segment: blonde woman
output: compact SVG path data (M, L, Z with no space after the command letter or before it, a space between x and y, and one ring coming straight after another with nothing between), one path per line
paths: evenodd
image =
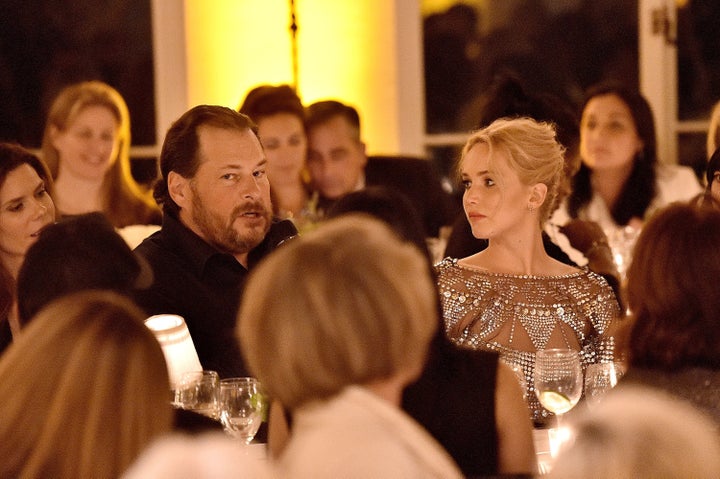
M0 359L0 477L29 478L47 477L100 478L118 477L136 458L152 440L170 431L172 424L172 409L168 399L169 383L163 354L155 338L143 323L144 315L131 301L114 293L91 291L67 295L44 308Z
M534 356L537 350L548 348L568 348L580 351L584 365L613 359L613 338L608 334L611 324L619 317L620 309L614 293L603 277L589 270L566 265L550 257L543 246L542 229L551 212L563 174L563 147L557 142L554 128L548 124L526 118L498 120L473 134L466 143L458 166L464 186L463 206L474 237L489 239L489 246L479 253L460 259L448 257L437 266L438 280L446 331L457 344L465 347L498 351L504 361L523 369L532 419L537 423L545 422L551 413L543 408L535 396L533 384Z
M151 196L132 177L129 153L131 142L129 113L125 102L120 93L107 84L97 81L87 81L68 86L55 98L49 111L42 142L42 155L55 181L55 197L59 216L80 214L97 211L103 212L116 228L139 224L161 224L161 213Z

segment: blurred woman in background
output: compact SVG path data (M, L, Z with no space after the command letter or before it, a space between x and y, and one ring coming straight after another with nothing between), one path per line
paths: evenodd
M151 195L140 186L132 176L129 152L131 144L129 112L122 96L113 87L98 81L87 81L68 86L55 98L49 111L42 142L42 155L55 181L55 198L59 216L73 215L97 211L103 212L116 228L139 224L161 224L161 213Z
M614 231L629 226L637 230L655 211L674 201L687 201L702 191L693 169L684 166L665 164L658 161L654 120L650 105L639 92L614 84L599 84L589 89L583 106L580 124L580 152L582 163L580 169L573 179L572 192L563 208L558 211L552 220L558 224L565 224L571 217L596 221L611 238Z
M249 92L239 109L240 112L246 114L257 124L259 137L268 160L267 169L275 215L281 219L291 219L300 232L314 221L316 199L312 198L309 186L309 178L306 169L307 143L304 108L299 97L289 85L260 85Z
M55 221L55 208L50 193L52 182L46 167L39 158L19 145L0 143L0 353L6 348L21 328L17 318L16 284L19 271L29 248L37 239L41 230Z

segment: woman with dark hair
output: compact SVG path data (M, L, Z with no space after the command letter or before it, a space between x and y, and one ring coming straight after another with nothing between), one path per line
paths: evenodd
M677 204L667 207L647 223L639 237L628 273L627 296L633 319L628 340L629 369L621 383L639 383L661 389L686 399L713 415L720 425L720 326L717 320L720 307L720 293L715 280L720 276L720 256L717 251L720 240L720 211L686 204Z
M18 274L28 249L36 241L41 230L55 221L55 207L49 192L52 182L45 164L34 154L18 145L0 142L0 353L12 340L12 336L19 331L16 303L16 283Z
M580 152L582 163L580 169L573 179L572 192L566 202L566 208L561 208L552 220L558 224L564 224L570 217L596 221L610 236L614 230L627 226L639 229L645 220L660 208L674 201L686 201L700 192L701 188L697 178L691 168L677 165L661 164L657 158L656 135L652 110L646 99L638 92L617 84L608 83L595 85L588 90L582 109L580 125Z
M314 218L314 204L308 183L309 177L306 170L307 140L305 125L305 112L301 100L293 89L288 85L261 85L254 88L248 93L239 109L240 112L247 115L257 124L258 134L268 160L267 168L271 191L274 213L279 219L291 219L299 229L306 225L311 224Z

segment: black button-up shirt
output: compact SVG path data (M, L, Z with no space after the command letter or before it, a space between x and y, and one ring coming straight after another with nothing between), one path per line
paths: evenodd
M135 300L149 315L165 313L178 314L185 319L203 368L217 371L221 378L250 375L245 366L234 333L240 297L248 272L232 255L220 252L182 224L178 219L166 213L161 229L143 241L135 250L147 259L153 269L154 279L152 287L136 292ZM273 223L263 242L250 252L248 261L249 269L286 239L296 234L296 228L287 220Z

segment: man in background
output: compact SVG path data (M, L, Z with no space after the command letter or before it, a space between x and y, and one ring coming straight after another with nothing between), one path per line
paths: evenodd
M437 237L441 227L451 223L453 217L451 197L443 190L439 177L430 162L422 159L401 157L367 157L365 143L361 140L360 119L357 109L334 100L327 100L314 103L307 107L306 125L309 149L307 163L313 188L319 192L321 208L326 209L336 200L345 194L369 186L384 186L406 195L423 221L426 237Z

